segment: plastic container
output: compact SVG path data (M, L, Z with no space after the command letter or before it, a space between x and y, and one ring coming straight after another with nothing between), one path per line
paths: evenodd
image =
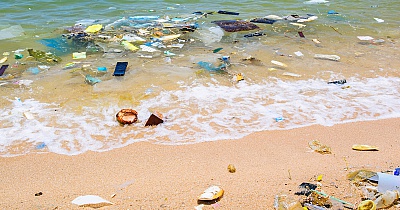
M400 168L396 168L394 171L394 175L397 176L399 176L400 174Z

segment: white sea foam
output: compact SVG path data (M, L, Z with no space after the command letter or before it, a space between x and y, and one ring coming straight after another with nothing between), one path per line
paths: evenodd
M344 85L329 84L322 80L314 80L286 81L274 78L263 84L251 84L243 81L234 86L227 86L219 84L214 80L207 84L186 84L182 83L179 89L171 91L162 90L159 94L152 98L144 100L138 106L133 108L138 111L139 123L128 126L120 126L115 119L115 115L122 107L116 105L92 107L84 107L81 114L55 104L49 104L30 99L22 101L12 99L12 106L1 108L1 128L0 155L5 156L18 155L30 152L36 152L47 151L62 154L72 155L91 150L96 151L104 151L141 141L146 141L154 143L176 145L228 139L237 139L256 131L289 129L317 124L328 126L340 123L400 117L400 97L399 90L400 78L394 78L378 77L365 79L349 78ZM165 122L155 127L144 127L144 123L151 114L149 110L164 110ZM22 114L28 110L35 119L29 120ZM47 146L43 149L35 147L43 142ZM276 122L276 117L283 117L284 121ZM12 148L17 145L18 150Z

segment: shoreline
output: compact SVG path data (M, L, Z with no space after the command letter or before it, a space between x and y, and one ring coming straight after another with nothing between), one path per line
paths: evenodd
M360 169L368 169L374 171L392 170L400 165L395 159L400 148L398 136L400 128L400 117L382 120L357 122L324 127L317 125L281 131L265 131L252 134L238 140L226 140L178 146L158 145L142 142L106 152L89 152L74 156L59 155L51 153L41 154L29 154L23 156L0 158L2 184L1 193L2 201L0 209L85 209L70 202L80 195L97 195L115 204L103 209L193 209L197 205L197 198L205 189L212 185L218 185L226 192L218 204L218 209L273 209L275 195L282 194L294 195L301 182L313 182L317 176L322 175L322 188L325 193L355 204L361 201L358 189L350 184L346 177L349 172ZM318 140L332 149L332 154L322 155L311 150L307 143L313 140ZM377 146L379 151L362 152L351 150L352 144L365 144ZM236 173L229 173L227 168L230 163L236 167ZM202 209L214 209L209 204ZM41 197L34 195L42 191Z

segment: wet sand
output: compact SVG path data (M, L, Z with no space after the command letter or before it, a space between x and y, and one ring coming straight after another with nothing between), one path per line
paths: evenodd
M256 133L239 140L209 142L190 145L178 146L155 145L148 143L136 143L123 148L101 153L91 152L75 156L68 156L53 154L32 154L16 157L0 158L1 196L0 209L86 209L72 204L72 200L81 195L97 195L115 204L102 209L193 209L197 205L197 197L211 185L217 185L226 191L217 206L206 205L203 209L273 209L274 196L281 193L293 195L298 189L298 185L304 182L313 182L318 175L322 175L322 190L326 193L355 204L360 201L359 191L346 180L346 175L351 171L364 168L376 171L392 170L400 165L398 161L400 118L383 120L343 124L330 127L314 126L282 131L269 131ZM312 151L308 146L310 140L318 140L332 149L332 154L323 155ZM351 149L353 144L367 144L379 147L379 151L360 152ZM229 173L226 167L232 163L237 169L235 173ZM40 196L34 195L42 191Z

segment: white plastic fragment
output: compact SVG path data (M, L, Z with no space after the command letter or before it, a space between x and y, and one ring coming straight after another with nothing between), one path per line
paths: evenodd
M207 201L215 200L221 197L223 197L222 196L224 192L220 187L216 186L212 186L208 188L199 196L198 200Z
M279 66L283 67L287 67L287 65L281 62L273 60L271 60L271 64L272 63Z
M379 23L383 23L385 21L383 19L377 18L373 18Z
M114 204L98 196L94 195L87 195L83 196L80 196L76 198L71 202L81 207L86 207L99 208L105 206L112 205Z
M159 50L149 47L145 45L141 45L139 46L141 50L147 52L152 52L150 53L154 52L159 51Z
M301 57L299 56L304 56L304 54L302 52L298 51L297 51L293 53L296 54L294 55Z
M303 2L305 4L316 4L327 3L330 1L324 0L311 0Z
M200 204L200 205L194 207L195 209L196 210L202 210L205 205L204 204Z
M317 19L319 17L317 16L312 16L306 19L300 19L296 22L309 22Z
M19 25L16 25L0 30L0 40L12 38L20 36L24 34L24 29Z
M28 111L23 113L25 117L29 120L35 119L34 118L33 114Z
M264 17L267 19L274 20L280 20L283 18L276 15L268 15Z
M317 44L318 44L322 43L317 39L312 39L313 42Z
M357 36L358 39L363 41L367 41L375 39L374 38L370 36Z
M301 75L289 72L285 72L281 75L287 76L296 77L301 77Z
M144 42L147 40L133 34L125 34L122 38L122 39L127 41L130 42Z
M314 58L319 59L327 60L338 61L340 60L340 57L336 55L330 55L320 54L316 54L315 53Z
M298 23L294 23L292 22L289 24L296 26L300 27L299 28L299 29L305 27L306 27L306 25Z
M378 184L378 191L382 193L389 190L399 190L400 188L400 176L396 176L391 174L381 173L377 173L378 177L379 177Z

